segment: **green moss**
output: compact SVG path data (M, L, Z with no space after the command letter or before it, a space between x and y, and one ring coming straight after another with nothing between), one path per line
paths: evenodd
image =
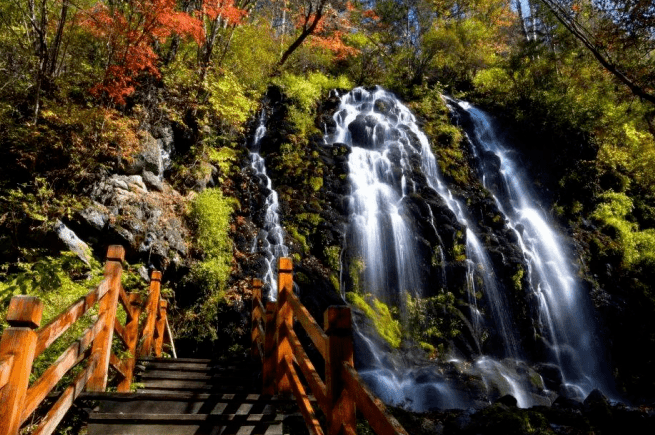
M381 301L369 295L363 296L356 293L347 293L347 300L353 305L362 311L368 318L372 320L375 328L379 335L393 347L396 348L400 346L402 336L400 322L393 318L391 311L388 306Z
M341 248L340 246L329 246L324 249L324 254L328 265L331 269L335 271L339 271L341 266L340 262Z
M310 185L314 191L315 192L319 191L322 188L323 184L323 178L321 177L312 177L308 180Z
M307 285L311 284L311 281L307 275L301 272L296 272L294 275L294 280L299 284L303 285Z
M297 220L302 223L308 224L308 226L313 227L315 227L319 225L323 220L320 215L321 214L315 213L302 213L297 215Z
M512 276L512 280L514 288L514 290L518 292L522 290L522 281L524 274L524 270L522 266L519 266L517 272Z
M329 77L319 72L314 72L304 76L295 75L290 73L285 73L275 79L274 83L281 87L287 96L291 98L293 103L289 108L289 119L294 125L300 137L306 137L310 134L315 133L320 133L314 122L315 107L320 98L328 91L335 88L350 88L354 85L344 76L340 76L336 78Z
M466 248L465 244L455 242L453 245L451 253L455 261L461 262L466 260Z
M336 273L332 272L334 273L330 273L329 278L332 285L336 292L340 292L340 284L339 279Z
M228 177L234 174L238 168L236 164L238 159L238 153L232 148L225 146L217 149L213 148L209 148L209 156L210 162L218 166L221 174L220 182L222 182L224 177Z
M305 236L306 235L301 234L296 227L288 224L286 229L290 236L298 242L301 246L304 253L309 253L310 247Z
M363 291L361 283L361 276L365 268L365 264L363 258L355 258L350 261L349 268L348 272L352 283L352 290L355 292L360 293Z
M461 313L455 306L455 297L450 291L428 298L413 297L406 293L407 323L409 336L413 338L416 342L434 358L436 349L443 349L448 340L456 337L461 333L462 321Z
M228 236L230 219L234 208L239 204L232 198L225 198L220 189L207 189L199 194L191 204L191 217L196 226L196 238L198 246L203 250L208 257L217 257L229 252L231 255L232 243Z

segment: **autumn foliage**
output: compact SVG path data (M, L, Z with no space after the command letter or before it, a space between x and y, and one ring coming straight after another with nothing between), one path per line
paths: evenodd
M199 43L203 38L203 30L200 20L184 12L178 11L176 0L129 0L117 6L109 7L103 3L97 3L88 13L88 18L84 24L90 32L106 44L108 51L108 61L103 80L91 89L92 94L98 96L105 95L118 104L125 104L125 98L134 92L137 77L141 74L150 74L156 77L160 75L157 63L158 57L153 48L155 43L162 43L173 34L192 39Z
M349 1L341 12L335 8L328 8L325 13L321 18L313 33L309 38L310 42L313 46L331 51L335 56L336 60L341 60L358 53L357 49L347 45L344 41L344 37L348 31L352 29L353 25L350 16L352 9ZM301 17L299 17L298 27L302 26Z
M244 17L247 16L247 11L238 7L233 0L206 0L202 2L201 10L204 15L213 20L219 17L229 24L234 25L241 24Z

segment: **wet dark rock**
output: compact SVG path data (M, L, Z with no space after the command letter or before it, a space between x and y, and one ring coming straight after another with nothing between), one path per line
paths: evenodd
M544 382L546 388L553 391L558 391L562 385L564 380L561 370L558 366L554 364L544 363L537 363L533 367L541 376Z
M558 396L553 403L553 407L557 408L561 408L575 410L582 410L582 404L580 401L563 396Z
M517 407L517 399L513 396L509 394L503 396L496 400L496 403L502 404L509 407Z
M378 113L385 115L389 114L389 112L395 107L394 102L386 98L379 98L377 99L376 99L373 106L373 110Z
M353 145L356 146L368 149L375 149L378 145L376 141L375 129L377 122L373 116L360 114L356 118L348 127L353 141Z

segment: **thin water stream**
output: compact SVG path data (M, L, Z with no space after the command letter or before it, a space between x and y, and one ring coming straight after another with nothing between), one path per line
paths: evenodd
M288 256L288 248L284 243L284 231L280 223L278 194L273 188L271 178L267 175L265 162L259 153L261 141L266 135L266 124L265 112L262 110L254 137L250 147L250 165L266 192L265 207L265 214L263 227L253 242L251 252L262 252L265 259L265 269L262 273L264 286L268 289L268 296L269 300L275 301L277 297L277 279L276 262L278 258Z

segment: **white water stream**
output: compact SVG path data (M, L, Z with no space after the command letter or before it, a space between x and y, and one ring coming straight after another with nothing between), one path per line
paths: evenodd
M261 141L266 134L265 113L262 109L257 128L250 149L250 165L255 172L256 176L261 180L267 194L265 201L265 215L263 227L253 242L251 252L262 252L265 259L265 269L262 273L264 286L268 289L268 299L275 302L277 296L277 270L276 263L278 258L288 256L288 248L284 243L284 230L280 224L278 195L272 186L272 182L266 171L265 161L259 154Z
M470 138L477 156L484 160L484 153L492 153L500 162L499 173L490 173L488 168L496 165L482 165L484 187L492 193L499 209L506 217L509 227L515 231L527 263L530 288L539 304L540 317L538 323L551 354L551 359L561 368L566 383L584 397L594 388L604 388L601 353L593 335L595 329L574 267L571 253L567 251L565 243L549 221L548 217L540 208L530 187L530 182L513 154L498 137L490 117L484 112L465 102L457 102L460 108L470 115L473 127ZM501 180L502 182L489 182L489 180Z

